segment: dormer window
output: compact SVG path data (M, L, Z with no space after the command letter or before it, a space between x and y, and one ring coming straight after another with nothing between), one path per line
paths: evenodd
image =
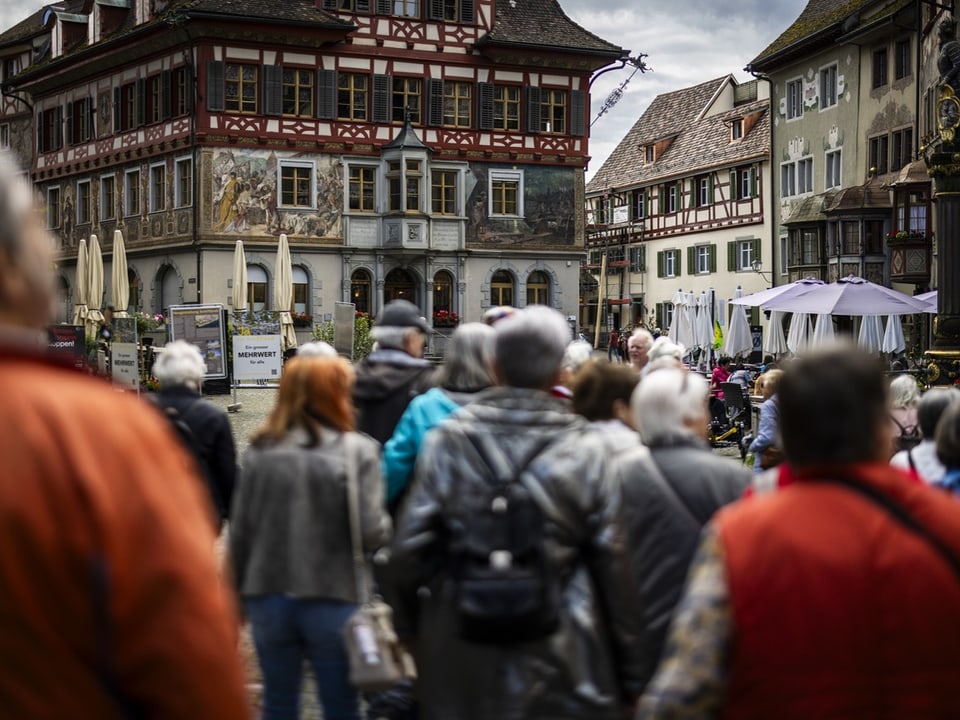
M655 160L655 150L653 145L649 145L644 147L644 160L645 164L652 164Z
M744 122L742 118L737 118L731 122L731 140L736 141L743 138L744 130Z

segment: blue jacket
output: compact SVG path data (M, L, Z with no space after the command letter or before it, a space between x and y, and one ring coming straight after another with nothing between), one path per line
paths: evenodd
M775 394L761 405L760 418L757 434L748 450L756 455L754 467L754 472L762 472L759 461L759 455L769 447L780 447L779 436L779 416L778 399Z

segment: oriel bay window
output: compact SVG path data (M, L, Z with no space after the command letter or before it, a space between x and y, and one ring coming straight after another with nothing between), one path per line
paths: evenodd
M349 171L348 189L349 197L349 210L360 212L376 212L375 200L376 196L375 190L376 184L376 168L368 166L350 166Z
M389 202L389 211L393 212L404 211L411 211L415 212L420 210L420 189L423 177L422 161L414 159L407 159L387 162L387 179Z

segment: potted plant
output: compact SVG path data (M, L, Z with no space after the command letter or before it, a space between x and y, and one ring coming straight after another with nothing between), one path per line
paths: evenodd
M311 328L313 321L313 316L305 312L299 313L295 312L291 312L292 321L295 328Z
M459 323L459 317L456 312L443 309L433 312L433 327L456 327Z

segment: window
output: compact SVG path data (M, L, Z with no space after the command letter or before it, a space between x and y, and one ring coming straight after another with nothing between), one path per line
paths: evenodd
M284 67L282 71L282 114L289 116L314 116L314 104L313 85L314 71L310 70Z
M192 169L192 158L182 158L175 161L175 208L187 207L192 205L193 176Z
M391 119L395 122L405 122L408 111L411 123L419 123L421 119L421 80L417 78L393 77L392 112Z
M434 15L433 19L441 20L449 22L454 22L467 23L472 21L472 3L466 3L461 0L441 0L441 12L438 17Z
M566 126L565 120L566 114L566 91L553 89L541 88L541 120L540 131L544 133L564 133Z
M633 200L632 204L633 208L633 220L643 220L646 216L646 192L642 190L638 190L633 193Z
M405 17L419 17L419 0L392 0L393 10L394 15Z
M813 191L813 158L803 158L794 162L781 164L781 197L787 197L809 193Z
M119 89L120 108L119 119L119 130L126 131L137 127L137 88L136 83L128 83Z
M0 149L10 149L10 127L9 123L0 124Z
M802 117L803 113L802 95L803 93L803 83L802 79L797 79L786 83L786 107L788 120Z
M351 276L351 299L355 306L357 311L369 314L371 311L371 276L366 270L355 270Z
M365 121L368 117L368 107L369 79L367 75L350 73L340 73L337 77L338 91L337 100L338 104L337 117L342 120Z
M549 277L544 271L534 271L528 276L527 283L527 305L549 305Z
M494 114L494 130L517 131L520 127L520 88L516 86L506 86L496 85L494 89L494 100L493 104Z
M785 163L781 165L781 197L790 197L796 195L796 167L795 163Z
M451 170L435 170L431 172L432 213L436 215L457 215L457 187L459 172Z
M755 171L751 168L739 169L739 195L740 199L746 199L756 197Z
M375 167L359 166L350 166L348 187L349 199L349 210L359 212L375 212L375 191L376 171Z
M667 214L671 214L677 212L678 202L678 187L676 183L672 183L664 187L665 195L665 207L664 209Z
M679 250L668 250L663 253L663 277L674 277L678 274L679 258Z
M911 190L907 191L896 191L895 196L896 222L895 230L901 230L920 233L925 236L927 232L928 198L927 192L920 190Z
M166 186L166 167L164 163L150 166L149 207L149 212L157 212L165 210Z
M743 135L744 126L743 119L734 119L731 124L731 139L735 141L742 139Z
M93 137L93 98L84 98L67 104L66 128L67 142L72 145L90 141Z
M911 162L913 157L912 142L912 128L903 128L892 133L892 149L890 161L890 169L894 171L898 170L907 165Z
M178 116L188 114L190 109L190 89L188 72L186 67L179 67L172 70L171 90L172 94L172 116Z
M63 135L62 134L62 108L59 106L39 112L39 119L37 131L39 152L48 152L60 149L62 146Z
M888 170L888 135L881 135L869 139L868 146L869 170L875 174L885 174Z
M825 189L841 186L841 150L836 150L825 152Z
M895 48L895 79L898 80L905 78L911 73L911 41L908 39L897 41Z
M415 212L420 211L420 191L422 179L422 161L414 159L406 159L387 162L387 184L389 203L388 210L393 212L410 211Z
M655 146L649 145L644 147L644 160L646 164L652 164L655 160Z
M254 311L262 311L267 309L267 297L268 281L266 272L260 265L247 265L247 270L248 282L247 286L248 294L248 301L250 309Z
M514 217L523 215L523 171L491 170L489 174L490 192L490 206L488 210L489 215L510 216Z
M112 220L116 218L116 198L115 177L111 175L100 177L100 220Z
M89 224L92 220L92 210L91 205L92 201L91 188L91 184L89 180L85 180L77 182L76 221L78 225Z
M790 235L791 243L789 264L794 266L801 265L817 265L821 263L819 237L817 229L813 228L805 228L791 231Z
M797 161L797 188L798 194L804 194L813 192L813 158L805 158Z
M48 229L52 229L59 228L61 224L61 196L59 187L52 187L47 189L46 198L46 225Z
M782 234L779 238L779 271L780 275L786 275L788 272L788 237Z
M258 109L258 66L249 64L226 63L224 70L224 110L242 113L256 113Z
M872 87L875 89L885 86L888 82L888 55L887 48L883 47L874 51L873 55L872 70Z
M132 170L125 173L124 199L125 199L125 215L128 216L140 215L140 174L139 170Z
M161 121L164 102L163 97L163 88L162 77L158 74L147 79L146 118L146 123L155 123Z
M713 195L712 176L707 175L694 178L695 199L696 206L701 208L711 205L713 201Z
M514 302L514 286L513 279L509 272L503 270L499 270L493 274L491 281L491 306L512 306Z
M297 207L306 208L313 207L314 187L314 165L310 163L285 161L280 163L280 204L287 207Z
M443 271L438 271L433 278L433 312L444 311L449 312L453 311L452 300L453 278L449 272Z
M837 104L838 84L837 65L834 64L820 70L820 106L822 110L833 106Z
M465 82L443 81L443 126L448 127L469 128L471 124L471 108L472 84Z
M758 257L758 253L754 251L759 249L759 239L743 239L734 241L733 245L734 259L733 267L729 269L736 271L752 271L752 266L754 259Z
M841 253L847 255L858 255L860 252L860 230L859 221L845 221L841 223Z
M300 314L305 314L309 312L309 277L305 269L299 266L292 266L293 293L293 298L292 311Z
M629 272L646 272L646 247L643 245L629 247Z
M694 274L705 274L711 272L712 246L706 245L701 245L694 248L695 265L694 270Z

